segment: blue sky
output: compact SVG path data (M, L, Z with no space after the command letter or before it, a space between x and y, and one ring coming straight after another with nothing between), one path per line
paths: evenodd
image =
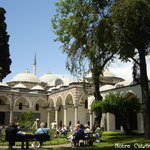
M0 7L2 7L6 10L6 14L5 14L7 26L7 31L10 36L9 42L11 58L12 60L11 69L12 73L7 76L4 80L10 80L14 76L19 73L23 73L27 67L31 73L32 69L33 59L36 52L37 54L37 75L38 77L48 72L56 74L69 74L69 72L65 69L65 65L66 55L61 52L60 48L60 43L52 41L56 37L52 31L51 23L51 19L55 13L55 8L54 4L56 0L1 0Z
M33 59L36 52L37 55L37 76L39 77L48 72L55 74L70 75L70 74L65 68L66 55L62 53L61 49L59 49L62 43L54 42L54 38L57 38L52 31L51 19L56 12L56 8L54 4L58 0L0 0L0 7L2 7L6 10L6 14L5 14L7 26L7 31L10 36L9 42L11 59L12 59L11 69L12 73L7 76L4 80L5 81L11 80L14 76L25 71L27 67L32 74L33 68ZM132 73L131 71L132 63L123 64L119 61L115 62L117 63L111 64L110 71L117 76L122 77L128 80L131 80Z

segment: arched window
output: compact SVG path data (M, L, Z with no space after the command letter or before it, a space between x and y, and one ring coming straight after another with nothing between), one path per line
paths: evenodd
M36 104L36 111L40 110L39 109L39 104Z
M22 110L23 104L21 103L19 103L19 110Z
M60 126L62 126L62 121L60 121Z
M71 123L73 122L69 121L69 127L73 124Z
M89 101L85 100L85 109L89 108L88 107L88 102Z
M63 83L64 82L60 79L56 79L55 84L55 86L62 85Z
M1 98L0 100L0 105L3 105L4 103L4 102Z

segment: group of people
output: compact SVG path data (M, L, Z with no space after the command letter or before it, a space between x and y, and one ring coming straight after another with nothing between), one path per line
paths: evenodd
M71 135L67 138L70 139L73 144L74 142L74 146L76 144L75 141L76 141L78 136L86 134L94 134L95 138L99 138L100 137L100 133L101 131L100 127L97 126L99 125L95 125L95 130L90 130L89 125L88 124L82 125L84 124L77 124L76 129L75 128L74 134Z
M55 137L61 137L61 135L65 135L66 136L69 131L71 131L69 127L67 125L67 127L64 125L59 125L57 126L55 119L54 122L53 121L50 125L50 129L52 129L56 131Z
M35 135L48 135L49 137L49 128L46 128L46 126L44 122L41 123L39 128L38 129L38 124L36 124L36 130L34 134L30 133L26 133L22 131L21 130L18 123L15 123L14 122L10 123L5 129L5 132L8 137L11 136L9 137L13 137L13 135L19 135L23 136L28 135L34 136ZM37 148L41 148L41 147L43 143L44 142L40 142L39 146L38 144L37 147ZM31 145L33 149L35 147L37 143L35 142ZM36 123L38 120L39 119L36 119ZM10 144L14 145L14 143L12 143Z
M56 133L55 137L61 137L62 134L66 136L68 132L68 130L65 125L59 125L57 129L56 127Z
M88 124L82 125L84 124L77 124L76 128L74 125L74 128L70 127L65 127L65 125L59 125L57 128L56 122L55 120L52 124L51 122L50 128L55 130L56 132L55 138L56 137L60 137L63 133L63 135L67 136L68 131L75 132L67 138L71 140L71 142L74 142L77 136L80 135L87 133L94 133L96 137L99 137L100 135L100 131L101 129L97 126L94 127L92 132L89 128L89 126ZM46 128L46 124L44 122L40 123L39 119L37 118L34 123L32 128L36 129L35 130L34 134L30 133L30 135L40 135L44 134L45 135L49 135L49 128ZM5 131L8 136L11 135L17 134L20 135L29 135L29 133L26 133L22 131L21 130L18 123L14 123L14 122L7 125L9 126L5 128ZM38 148L40 148L41 147L43 143L42 142L37 146L37 143L35 142L31 145L33 149L36 145L37 147Z

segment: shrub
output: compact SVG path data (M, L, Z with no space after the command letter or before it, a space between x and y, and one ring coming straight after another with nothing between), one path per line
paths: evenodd
M132 131L132 127L131 123L132 117L135 113L139 112L140 108L140 104L138 99L136 98L123 98L120 94L120 93L115 94L111 93L109 93L104 99L103 101L96 102L92 104L92 110L94 111L98 111L99 109L99 112L107 113L108 112L114 114L117 118L120 123L121 127L122 125L126 134L130 134Z
M30 130L31 130L32 127L34 122L34 117L32 111L25 113L21 113L19 117L19 124L21 128L21 129Z

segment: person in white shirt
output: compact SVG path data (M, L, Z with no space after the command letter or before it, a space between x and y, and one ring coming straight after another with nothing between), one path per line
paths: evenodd
M51 123L50 126L51 124L51 129L56 129L56 125L57 126L55 119L54 122Z
M100 131L101 131L100 127L97 127L95 131L95 134L98 139L100 136Z
M84 133L91 133L91 129L90 131L89 126L90 125L86 124L85 123L84 128L85 126Z
M35 118L37 119L35 120L33 126L31 127L35 130L37 130L40 126L40 122L39 118Z
M59 137L61 137L61 134L66 135L67 135L67 129L64 124L63 126L62 124L62 127L59 133Z

